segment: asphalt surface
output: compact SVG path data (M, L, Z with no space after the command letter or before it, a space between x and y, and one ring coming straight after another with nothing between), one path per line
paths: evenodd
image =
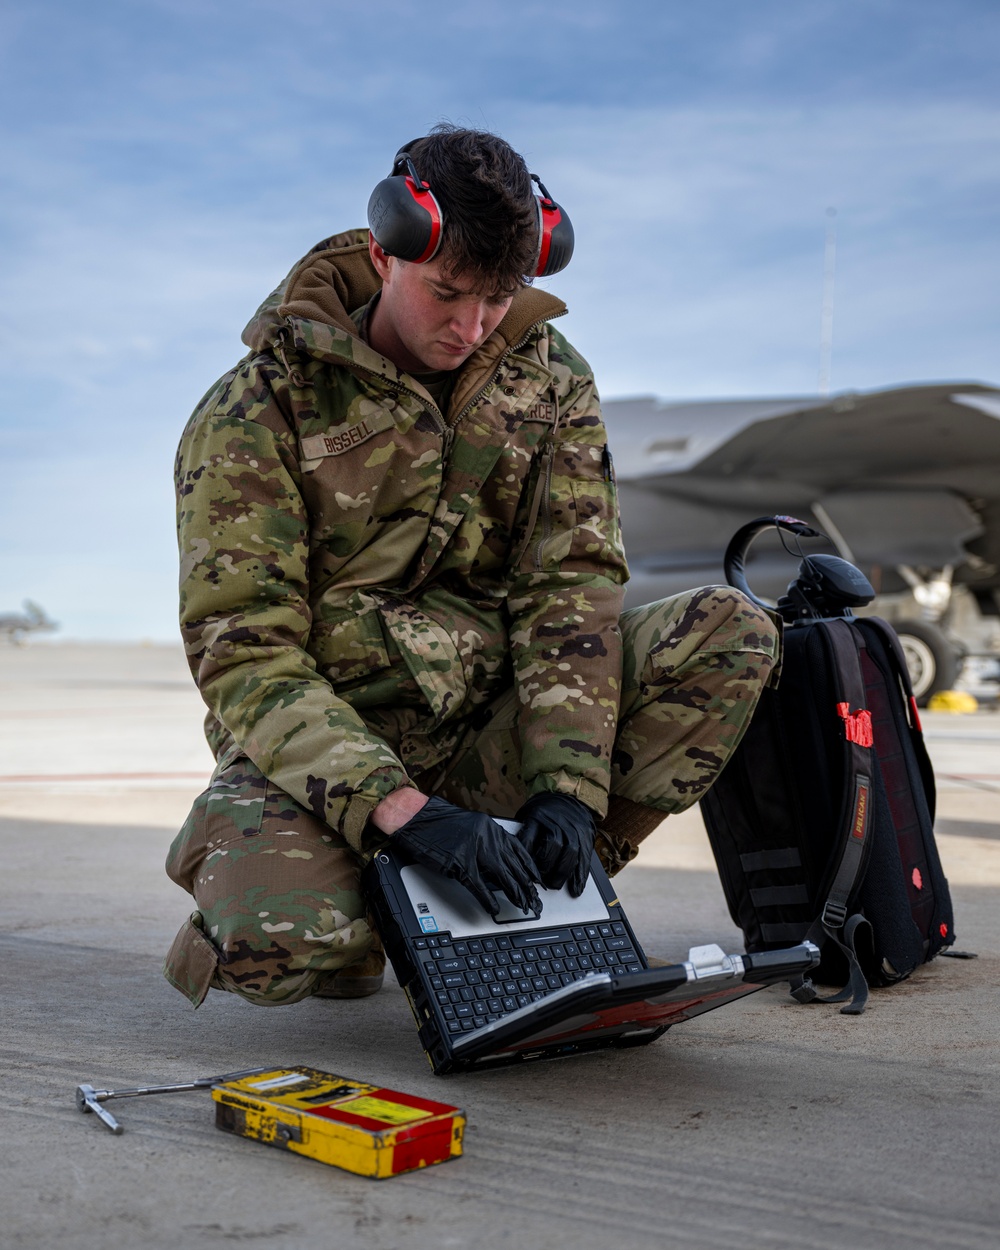
M924 717L939 782L939 843L955 900L958 946L979 952L976 961L938 959L897 988L875 992L863 1017L847 1018L828 1007L800 1007L777 987L680 1026L649 1047L461 1077L435 1078L423 1058L406 1001L395 983L367 1001L320 1001L266 1011L214 992L196 1013L159 974L160 960L190 903L161 870L167 844L208 775L211 760L200 736L201 709L178 648L40 645L0 649L0 1047L2 1051L0 1241L5 1248L214 1248L247 1241L289 1250L304 1248L578 1247L819 1248L864 1247L951 1250L996 1246L1000 1212L996 1168L1000 1115L997 898L1000 885L1000 714ZM77 1083L111 1087L173 1081L269 1063L304 1064L462 1106L470 1117L464 1157L451 1163L378 1183L217 1132L207 1092L110 1103L126 1131L117 1138L73 1105ZM706 941L739 951L699 816L691 813L664 823L640 859L619 877L622 898L649 954L671 959Z

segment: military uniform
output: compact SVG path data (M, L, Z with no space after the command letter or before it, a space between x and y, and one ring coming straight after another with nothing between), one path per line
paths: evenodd
M263 1003L291 1002L312 993L352 993L377 984L383 958L358 886L358 868L385 837L367 821L376 803L401 786L413 785L469 808L511 816L528 795L547 790L573 794L606 820L598 846L612 869L632 856L636 840L618 834L607 816L609 793L656 816L688 807L709 786L735 745L777 658L777 637L770 619L733 590L708 588L621 615L625 565L610 457L591 370L550 323L565 307L546 292L521 289L496 330L459 370L443 412L427 389L366 344L360 329L380 283L368 257L367 232L353 231L318 244L262 307L243 335L251 351L202 401L181 438L177 467L182 629L191 669L209 708L207 730L218 767L171 849L167 870L199 903L168 954L166 975L197 1005L213 984Z

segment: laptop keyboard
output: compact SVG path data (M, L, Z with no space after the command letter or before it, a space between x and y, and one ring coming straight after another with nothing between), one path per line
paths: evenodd
M444 1017L448 1031L454 1035L475 1030L595 972L619 975L644 971L646 967L632 945L624 923L608 922L562 929L513 933L508 936L454 939L446 932L414 938L413 945Z

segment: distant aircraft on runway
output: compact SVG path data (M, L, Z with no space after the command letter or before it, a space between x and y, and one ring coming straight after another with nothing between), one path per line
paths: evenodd
M0 614L0 637L5 638L7 642L20 645L27 634L34 632L49 632L58 628L58 624L50 619L41 607L29 600L23 602L24 613L12 613Z
M961 661L972 657L984 678L1000 677L1000 389L988 385L958 383L904 387L832 397L663 403L649 397L605 402L603 407L619 485L625 542L632 574L625 606L635 606L696 585L723 582L722 557L729 538L741 524L758 516L783 513L800 517L828 535L836 552L861 567L879 593L872 610L892 620L902 639L920 701L953 683ZM756 544L747 569L751 586L762 596L777 600L797 567L771 534ZM813 539L804 549L819 550L824 545Z

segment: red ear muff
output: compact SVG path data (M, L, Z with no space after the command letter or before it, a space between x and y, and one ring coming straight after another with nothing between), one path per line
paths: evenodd
M409 156L405 152L397 155L392 174L377 185L371 194L368 205L368 221L370 230L376 241L388 255L419 264L432 260L440 248L444 221L440 206L428 184L421 180ZM406 172L399 168L405 165Z
M537 196L539 244L533 276L540 277L550 276L564 269L569 263L573 254L575 239L573 227L568 215L551 197L537 175L531 174L532 178L538 186L542 194Z

